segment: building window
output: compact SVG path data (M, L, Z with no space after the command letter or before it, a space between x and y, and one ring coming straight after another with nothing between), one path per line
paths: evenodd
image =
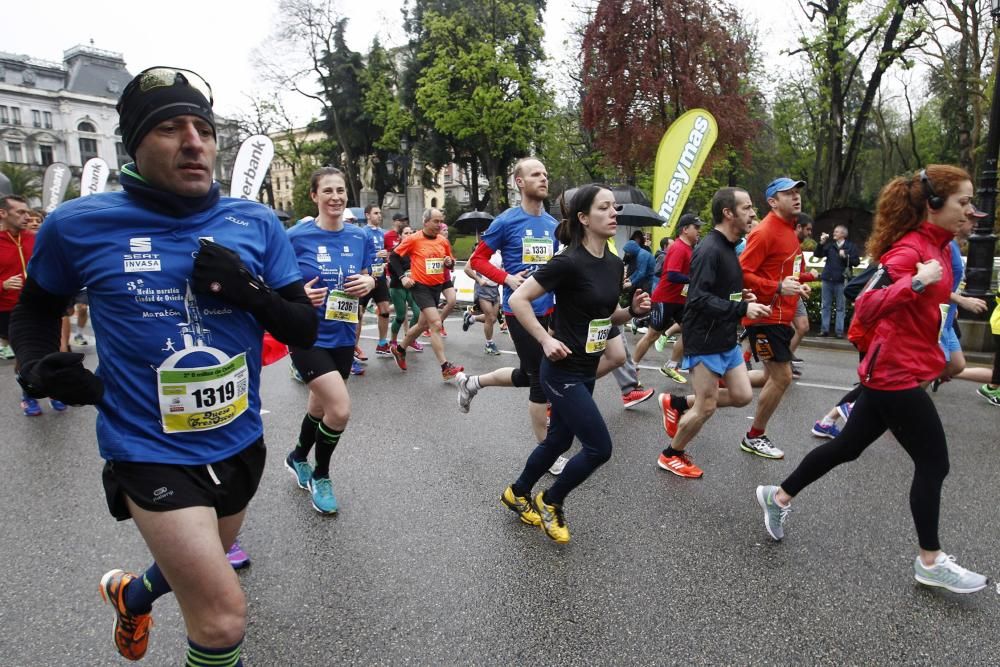
M19 107L11 107L12 119L12 124L17 125L21 125L21 115Z
M0 123L9 123L9 114L8 107L0 104Z
M52 113L46 110L43 114L43 124L44 128L49 129L53 129L52 120Z
M54 151L52 145L40 144L39 143L40 164L43 166L50 166L54 161Z
M80 138L79 142L81 157L81 164L85 164L90 158L98 157L97 148L97 142L95 139L85 138Z
M7 142L8 158L11 163L19 163L23 162L22 147L20 143L14 142Z
M31 110L33 127L37 128L41 128L41 112L38 110Z
M118 167L120 168L131 161L131 157L128 155L122 142L116 142L116 155L118 163Z
M86 121L82 121L77 125L77 130L81 132L96 133L96 127L93 123Z

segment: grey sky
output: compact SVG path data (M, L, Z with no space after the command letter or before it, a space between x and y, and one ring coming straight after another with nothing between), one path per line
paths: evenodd
M63 50L93 40L94 47L123 53L128 67L133 73L153 65L172 65L200 72L214 88L217 112L231 117L245 102L247 94L267 91L253 70L250 55L254 48L265 44L276 17L277 0L173 0L165 3L111 4L96 12L93 5L73 0L51 0L45 3L9 2L4 10L5 33L0 50L60 62ZM387 46L401 43L405 38L401 25L402 0L365 0L340 3L341 12L350 17L348 43L353 50L366 52L375 33ZM789 45L796 32L795 23L800 13L795 0L734 0L736 5L759 22L765 53L770 62L778 62L778 50ZM565 36L572 22L579 22L580 6L591 4L591 0L549 0L545 19L546 51L554 61L566 60ZM298 120L306 120L315 107L289 98ZM134 9L128 12L117 9L128 6Z

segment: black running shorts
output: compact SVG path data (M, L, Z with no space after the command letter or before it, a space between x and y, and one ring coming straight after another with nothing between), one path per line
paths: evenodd
M429 308L437 308L444 285L427 285L420 283L415 283L411 289L411 294L420 311Z
M675 322L679 324L683 321L684 304L678 303L653 302L649 317L650 326L657 332L663 333Z
M331 372L338 372L344 380L348 380L354 357L354 346L345 346L334 348L327 348L315 346L307 349L291 348L290 353L292 362L306 384L318 377Z
M183 465L129 462L125 461L106 461L102 475L109 511L119 522L131 518L126 496L142 509L155 512L162 512L200 506L215 508L218 517L234 515L245 509L258 487L265 466L266 448L262 437L230 458L207 465Z
M783 324L773 324L771 325L751 326L747 327L747 335L750 341L751 350L756 361L773 362L790 362L793 356L790 346L794 331L791 326Z
M359 300L359 306L362 310L366 308L370 302L374 301L376 304L390 301L388 283L385 277L380 277L375 279L375 286L370 292Z

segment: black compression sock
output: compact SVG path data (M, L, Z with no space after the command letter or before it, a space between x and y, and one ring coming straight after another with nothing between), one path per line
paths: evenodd
M316 435L317 429L320 423L320 419L313 417L307 413L302 420L299 439L292 454L292 458L297 461L306 461L309 453L316 440Z
M671 394L670 399L671 406L676 410L681 413L685 412L688 408L686 396L679 396Z

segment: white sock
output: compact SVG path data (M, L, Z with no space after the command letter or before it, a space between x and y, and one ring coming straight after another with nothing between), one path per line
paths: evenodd
M479 376L472 376L468 378L467 388L472 392L477 392L481 387L479 380Z
M829 417L830 416L824 416L820 422L822 426L831 426L835 424L837 420Z
M678 366L678 362L672 360L667 363L667 367L671 369L676 369Z

